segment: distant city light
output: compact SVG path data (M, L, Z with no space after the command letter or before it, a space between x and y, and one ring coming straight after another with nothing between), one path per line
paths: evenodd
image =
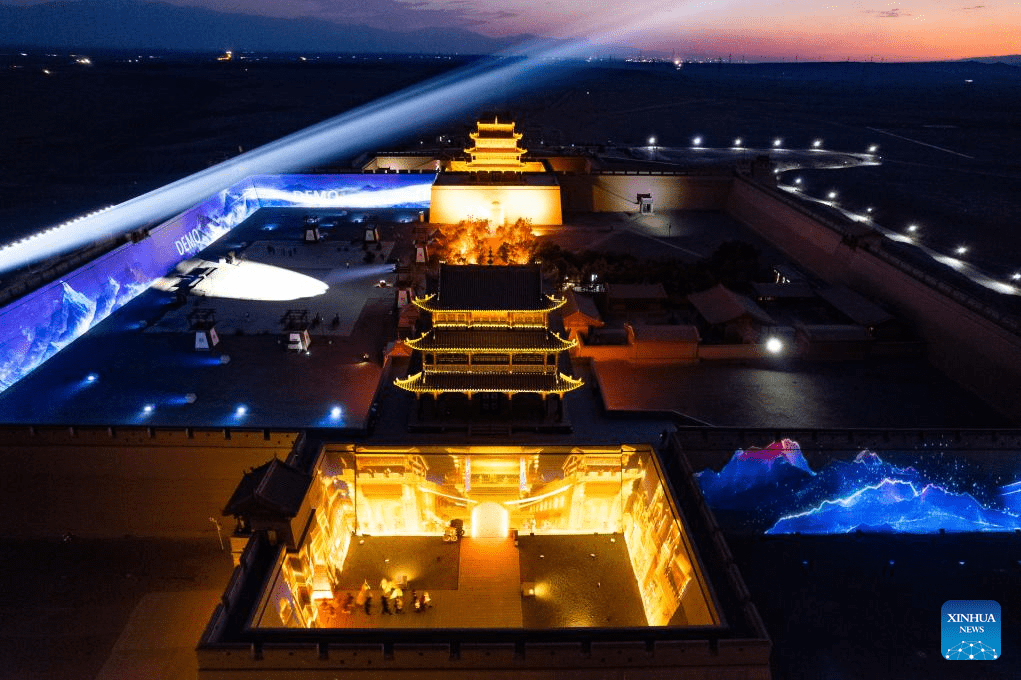
M962 245L956 248L955 253L958 255L963 255L967 253L968 251L968 247Z
M782 144L782 139L778 138L775 138L773 142L773 147L780 147Z
M741 147L743 143L743 142L742 138L736 138L733 143L734 148L735 147Z
M813 148L817 149L821 147L823 143L821 139L817 139L812 142L812 148Z
M697 136L692 139L692 145L697 147L702 145L702 138L701 136Z
M766 341L765 346L767 351L772 354L777 355L783 351L784 347L783 341L776 337L771 337Z
M242 417L246 415L248 411L247 407L244 405L239 405L235 411L235 417Z

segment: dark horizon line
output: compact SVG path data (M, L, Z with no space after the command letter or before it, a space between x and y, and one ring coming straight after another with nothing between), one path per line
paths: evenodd
M519 58L527 55L486 52L401 51L393 50L373 51L285 50L251 50L226 48L218 50L212 48L120 47L86 46L71 48L65 45L38 45L0 44L0 56L10 56L26 54L31 57L34 52L49 56L100 54L136 56L141 53L164 56L207 56L214 59L229 50L236 55L252 55L296 58L304 56L317 57L445 57L470 59L493 58ZM840 64L955 64L964 62L997 63L993 60L1021 60L1021 54L964 57L957 59L905 60L864 58L860 59L798 59L782 58L736 61L720 56L685 56L679 60L684 64L708 64L728 66L735 65L739 66L781 64L785 65ZM589 58L581 57L558 60L584 62L599 61L641 63L632 60L639 59L648 59L663 63L672 63L671 59L656 53L630 55L614 53Z

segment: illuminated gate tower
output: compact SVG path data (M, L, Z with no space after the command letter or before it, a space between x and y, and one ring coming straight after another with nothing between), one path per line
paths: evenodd
M522 134L516 131L514 122L500 119L496 114L485 114L477 123L477 130L469 134L474 144L464 150L470 159L448 161L431 188L430 221L439 224L452 224L471 219L488 220L492 228L521 219L530 221L533 225L562 225L561 191L557 177L547 162L539 160L522 160L528 151L520 145Z
M562 373L558 370L559 354L575 346L576 341L566 340L548 328L548 315L566 302L543 294L539 265L495 266L465 265L441 265L438 293L415 299L414 304L432 315L432 328L420 337L406 342L410 347L422 353L422 372L394 381L397 386L414 393L418 399L419 416L427 409L422 395L431 395L433 404L452 412L458 401L468 398L469 413L520 414L528 409L527 402L541 403L544 418L563 420L562 395L583 385L582 381Z

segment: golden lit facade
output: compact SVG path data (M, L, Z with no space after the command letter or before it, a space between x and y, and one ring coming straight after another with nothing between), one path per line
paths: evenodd
M519 393L560 396L581 386L583 382L559 371L560 354L576 346L576 341L563 338L548 328L549 313L561 307L565 301L542 295L540 267L534 265L510 266L442 265L440 271L440 292L413 300L415 304L432 316L432 328L420 337L405 342L422 355L422 371L395 382L396 386L420 396L426 393L436 399L444 394L457 393L471 398L478 394L506 395L508 399Z
M472 146L464 150L470 159L448 161L432 187L430 221L440 224L454 224L468 220L484 220L490 223L491 228L524 220L536 225L562 225L561 190L556 176L545 162L522 160L527 150L520 145L522 134L515 131L515 123L501 120L494 115L484 117L477 122L477 130L471 133Z
M602 535L622 542L626 555L616 567L633 573L647 626L718 626L720 618L684 523L680 518L650 446L582 446L578 447L327 447L320 456L309 493L313 519L300 545L282 550L253 622L257 627L328 628L318 604L343 599L344 583L350 581L348 555L365 549L366 540L395 537L432 537L419 539L441 541L451 523L461 523L469 540L496 540L530 536L562 537ZM550 585L540 581L529 586L540 600ZM414 586L420 575L411 570L404 574ZM554 561L557 542L546 543Z

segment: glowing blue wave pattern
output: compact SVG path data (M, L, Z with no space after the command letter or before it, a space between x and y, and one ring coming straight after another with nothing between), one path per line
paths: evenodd
M738 450L718 473L708 468L696 474L705 499L727 528L761 531L767 534L832 534L858 531L879 533L996 532L1010 532L1021 527L1021 481L1001 486L967 473L967 468L946 460L939 473L890 464L874 452L863 451L850 461L834 461L813 471L796 443L786 439L759 450Z

